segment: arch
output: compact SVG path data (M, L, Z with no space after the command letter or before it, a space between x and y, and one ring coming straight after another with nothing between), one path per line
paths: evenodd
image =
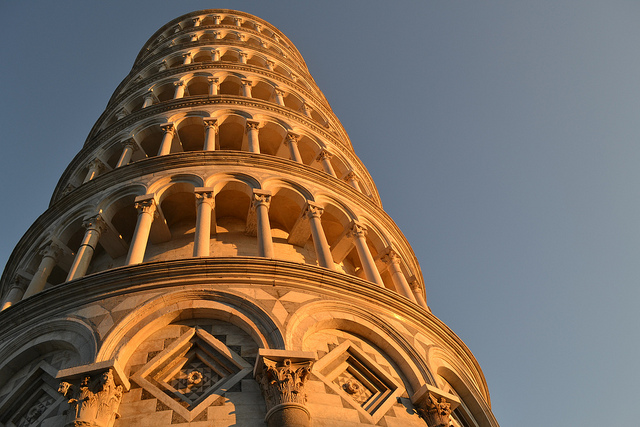
M144 303L139 309L130 313L117 324L105 338L96 358L97 362L116 359L124 366L137 347L146 337L175 320L193 317L218 319L227 321L239 327L248 334L263 348L284 349L284 340L282 334L277 325L270 315L244 297L226 293L208 290L183 290L165 294Z
M261 126L259 130L259 135L260 153L277 156L285 158L289 158L287 148L284 143L284 140L287 134L287 130L280 124L276 122L268 121Z
M218 138L220 150L232 150L239 151L243 149L245 145L246 135L245 137L246 118L240 115L234 114L229 114L218 119Z
M203 119L200 116L192 117L186 117L180 121L176 126L176 130L180 141L181 141L183 151L201 151L204 147L204 140L205 132Z
M27 363L47 353L58 350L69 350L77 355L77 360L72 360L71 363L81 365L93 362L97 353L99 339L96 332L85 322L76 318L69 317L64 319L56 319L30 327L16 338L5 343L0 349L0 384L4 384L15 372Z
M434 384L433 375L424 361L407 340L397 331L392 327L390 322L352 304L335 301L316 301L302 306L291 319L285 331L285 344L287 349L302 349L305 339L313 333L326 329L335 329L352 333L365 339L374 344L387 354L396 364L407 379L413 391L417 390L425 381Z

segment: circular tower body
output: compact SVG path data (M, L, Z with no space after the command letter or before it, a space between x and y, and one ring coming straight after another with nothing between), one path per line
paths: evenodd
M219 9L194 12L175 19L157 31L143 47L127 77L120 84L80 150L61 177L50 204L17 245L2 276L2 311L0 315L0 426L129 426L134 425L255 426L496 426L486 384L477 362L461 340L429 311L420 267L405 237L382 208L376 187L294 45L275 26L243 12Z

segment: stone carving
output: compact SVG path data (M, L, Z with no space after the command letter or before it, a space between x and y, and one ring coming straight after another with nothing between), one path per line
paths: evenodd
M73 384L65 381L61 382L58 391L67 398L70 408L66 413L66 422L65 427L82 426L110 427L118 416L117 410L122 398L123 390L121 385L116 386L114 381L113 370L110 369L100 374L89 376L84 376L77 380Z
M305 383L309 376L312 363L311 361L297 362L292 362L291 359L285 359L280 363L264 358L262 370L257 379L261 387L267 406L268 411L277 406L283 404L292 403L302 405L306 404L306 394L304 390Z
M434 393L429 393L427 399L423 400L421 405L416 405L416 410L420 416L424 419L429 427L449 427L450 423L450 416L452 411L450 403L443 397L438 398Z

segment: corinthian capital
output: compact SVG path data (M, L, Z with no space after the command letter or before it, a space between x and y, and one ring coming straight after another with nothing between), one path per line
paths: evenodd
M105 229L106 225L101 215L99 214L89 217L88 217L83 220L83 227L89 230L95 230L101 233Z
M253 207L256 208L261 205L266 205L268 209L271 201L271 193L266 191L254 190L253 197L254 195L253 202Z
M426 422L429 427L450 427L450 416L453 410L460 404L460 400L455 396L430 385L423 385L411 398L412 402L418 413Z
M317 157L317 160L320 161L325 160L329 160L333 157L331 153L330 153L326 150L323 149L319 154Z
M286 138L287 142L292 143L290 142L296 143L299 141L300 137L301 136L293 133L288 133Z
M113 369L109 369L101 373L83 376L77 379L61 382L58 391L67 398L70 408L67 412L66 426L85 426L107 427L112 425L117 415L117 411L123 395L123 386L115 384Z
M366 237L367 233L367 229L365 225L359 223L354 221L352 224L351 228L350 233L353 237Z
M165 133L173 133L174 131L174 125L170 123L169 124L165 124L160 126L160 129Z
M256 130L256 132L259 128L260 122L247 120L246 124L248 132L254 130Z
M136 197L134 204L135 209L137 210L139 214L146 213L152 214L156 214L156 203L153 195L145 195Z
M268 410L278 405L286 403L296 403L302 405L306 403L307 397L304 388L306 381L309 376L312 361L294 362L290 359L286 359L279 361L263 358L262 372L258 376L258 381L261 387L267 404Z
M309 218L316 217L316 218L320 218L324 211L323 207L315 203L311 202L307 202L305 213Z

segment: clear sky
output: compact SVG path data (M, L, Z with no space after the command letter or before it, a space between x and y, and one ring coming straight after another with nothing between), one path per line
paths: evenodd
M252 13L276 25L300 49L316 81L350 135L356 152L374 177L386 209L411 242L426 279L428 301L434 313L464 340L480 363L489 384L494 412L502 427L637 425L640 373L637 362L640 345L639 313L640 299L640 120L640 1L407 1L135 1L0 2L1 148L0 265L4 264L21 236L47 206L57 180L78 150L119 82L127 75L142 44L161 26L179 15L203 8L230 8Z

